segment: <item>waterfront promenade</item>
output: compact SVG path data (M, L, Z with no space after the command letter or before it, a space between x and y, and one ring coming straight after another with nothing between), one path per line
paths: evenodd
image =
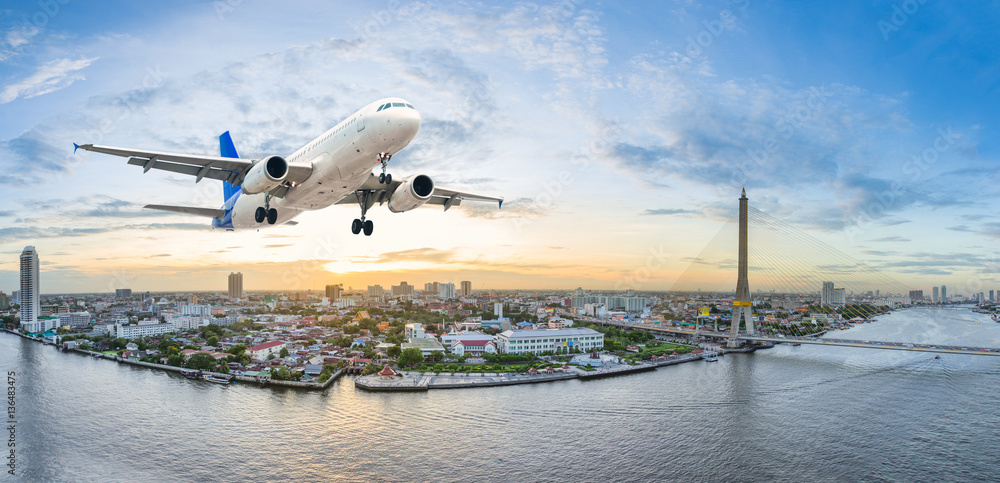
M384 377L377 375L361 376L355 379L355 387L370 391L400 392L415 391L426 391L432 389L451 389L481 387L489 387L550 382L574 379L592 379L617 376L655 370L659 367L701 360L701 354L686 354L677 357L655 362L648 362L636 365L622 364L608 364L590 371L571 366L567 369L555 369L551 372L540 372L536 374L514 373L423 373L411 371L402 371L394 377Z

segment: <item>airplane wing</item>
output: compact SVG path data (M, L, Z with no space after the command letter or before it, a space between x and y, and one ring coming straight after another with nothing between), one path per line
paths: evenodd
M192 155L112 147L89 144L79 145L74 144L75 148L95 152L129 158L127 164L143 167L144 173L152 169L157 169L194 176L197 182L204 178L226 181L239 186L256 160L200 155ZM289 171L285 180L293 184L300 184L312 174L312 166L288 164ZM287 188L281 187L276 189L275 196L283 196Z
M442 188L435 186L431 198L424 205L436 205L443 206L445 211L454 206L459 206L463 200L498 202L498 207L502 207L503 198L468 193ZM371 191L373 195L369 197L368 208L376 204L380 205L388 201L393 192L402 184L403 180L393 179L389 185L379 183L377 177L372 173L358 191ZM349 195L334 204L354 204L359 202L355 196Z
M221 209L217 209L193 207L166 205L154 205L146 205L142 208L150 209L173 212L181 213L214 218L222 218L225 214L225 210Z

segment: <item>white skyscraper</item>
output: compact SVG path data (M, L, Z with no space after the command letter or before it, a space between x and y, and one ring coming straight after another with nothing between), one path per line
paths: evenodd
M39 260L38 255L33 246L26 246L20 257L20 285L19 296L21 323L22 325L31 324L32 329L37 324L40 313L39 270Z
M454 283L445 283L443 284L438 284L439 290L439 297L443 299L451 299L456 297L456 287Z

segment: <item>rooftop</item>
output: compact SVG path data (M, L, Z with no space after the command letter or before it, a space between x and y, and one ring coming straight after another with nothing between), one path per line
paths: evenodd
M509 339L547 337L561 337L588 336L603 335L599 332L588 328L567 328L563 329L529 330L506 330L499 335Z

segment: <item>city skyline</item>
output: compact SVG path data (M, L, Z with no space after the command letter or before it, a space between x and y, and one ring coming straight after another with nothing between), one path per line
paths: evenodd
M997 286L999 221L988 208L996 193L996 146L985 133L996 131L997 113L982 106L996 98L996 12L987 6L926 3L900 21L891 4L789 6L736 2L616 5L569 2L537 6L419 4L339 6L331 23L331 7L321 2L275 5L242 4L221 10L211 4L181 2L135 10L117 2L86 6L71 3L46 12L35 3L17 1L0 18L0 157L11 202L0 214L0 290L9 291L18 285L17 255L26 244L39 247L46 293L140 290L217 290L228 272L245 273L248 289L322 289L333 281L356 287L434 280L457 285L473 279L473 288L668 290L735 209L740 188L746 185L751 204L924 293L944 284L967 296ZM219 133L229 129L244 156L283 155L373 99L400 95L417 106L426 121L411 146L392 158L395 175L426 174L445 185L505 196L504 208L461 206L448 212L426 207L398 216L378 207L370 212L380 230L369 239L352 238L342 230L357 214L354 206L340 206L303 216L302 224L265 233L211 231L203 219L141 210L145 203L221 204L221 185L130 168L120 161L72 151L73 141L214 154ZM182 40L163 32L188 32Z

